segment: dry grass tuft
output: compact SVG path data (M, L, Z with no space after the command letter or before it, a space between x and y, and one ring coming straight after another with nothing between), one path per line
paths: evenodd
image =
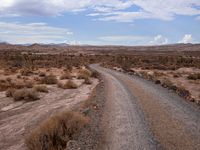
M48 93L48 89L47 86L43 85L38 85L34 87L34 90L38 92L47 93Z
M72 79L72 77L70 73L69 72L65 72L60 78L60 80L68 79Z
M91 77L92 73L90 70L86 69L81 69L80 71L79 69L78 75L78 79L85 79Z
M190 80L196 80L200 79L200 73L196 73L194 74L190 74L187 78Z
M78 88L77 84L75 84L72 80L68 80L68 81L64 83L64 84L60 82L58 83L58 87L64 89L74 89Z
M6 92L6 97L13 97L13 95L15 91L15 89L11 88L9 88Z
M8 97L14 97L12 98L16 101L26 100L24 101L34 101L39 99L38 94L34 89L30 89L24 88L22 89L11 89L7 90L6 95Z
M92 82L90 78L88 77L89 78L85 78L84 81L85 84L92 84Z
M46 121L33 131L26 139L26 145L29 150L58 150L65 149L68 141L71 140L75 139L80 133L89 123L89 119L79 113L70 111L71 112L64 112L52 117Z
M34 73L31 71L31 70L27 68L23 68L20 72L22 76L29 76Z
M56 76L55 76L51 74L51 75L46 76L42 78L41 83L44 84L56 84L57 83L57 79Z

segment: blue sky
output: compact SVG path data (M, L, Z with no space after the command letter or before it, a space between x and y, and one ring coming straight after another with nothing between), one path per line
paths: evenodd
M200 0L149 0L70 0L0 0L0 41L16 44L37 43L59 43L80 44L103 45L157 45L179 43L200 43Z

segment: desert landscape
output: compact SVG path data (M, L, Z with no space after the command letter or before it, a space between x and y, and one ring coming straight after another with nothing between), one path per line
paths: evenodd
M168 95L168 99L159 98L164 102L166 106L172 107L170 103L175 99L181 104L172 104L176 109L170 112L181 116L183 123L191 123L195 124L199 122L200 86L200 45L178 45L168 46L174 49L178 49L168 56L169 51L167 46L151 47L123 47L123 50L119 47L104 47L85 46L81 47L67 46L66 47L37 45L29 46L21 46L6 44L0 44L0 50L1 56L0 83L0 124L1 140L0 144L1 148L10 150L21 149L39 150L48 149L107 149L101 145L115 148L117 149L123 145L129 146L124 149L132 149L134 145L132 144L134 138L141 139L137 146L144 145L150 149L153 149L157 147L171 149L175 148L170 143L171 139L180 149L192 149L199 146L199 126L196 131L190 131L196 139L185 144L181 143L186 140L188 135L184 135L179 138L174 139L175 134L181 134L176 129L162 133L160 128L153 124L156 119L153 114L155 109L159 114L163 114L163 118L159 118L159 121L167 121L168 114L162 111L166 109L152 101L145 102L146 98L151 97L156 101L156 94L150 93L145 97L141 95L145 91L160 89L161 93ZM147 139L140 137L134 137L135 135L126 136L126 140L115 131L115 129L125 133L134 130L144 130L141 136L147 136ZM132 102L131 98L126 94L127 90L122 86L133 89L134 96L138 96L140 105ZM130 125L123 122L130 119L126 113L131 113L138 121L138 125L127 127ZM152 138L153 134L157 135L155 137L160 143L155 142L149 144L148 139ZM171 120L168 126L171 129L174 123L178 127L184 125L181 123L175 123ZM186 114L182 114L182 111L195 114L197 118L192 118ZM150 129L143 123L147 121L152 124ZM177 109L183 105L187 108L183 110ZM52 48L59 50L55 53L51 53ZM135 82L136 87L132 87L131 82ZM116 97L117 91L122 94ZM150 106L143 105L143 101ZM126 112L121 107L127 108ZM184 48L179 51L179 47ZM160 122L160 126L165 122ZM142 88L150 88L146 90ZM194 113L191 109L195 109ZM141 117L137 115L141 113ZM152 105L153 108L148 108Z
M200 0L85 0L0 0L0 150L200 150L200 26Z

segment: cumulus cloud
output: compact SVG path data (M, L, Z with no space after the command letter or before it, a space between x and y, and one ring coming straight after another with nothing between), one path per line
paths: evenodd
M148 43L151 45L159 45L168 44L168 39L162 36L162 35L158 35L154 37L153 40Z
M115 35L113 36L107 36L99 37L99 40L103 41L104 43L116 45L159 45L168 44L168 39L165 37L161 35L158 35L154 37L148 36L142 36L126 35Z
M193 41L192 35L190 34L185 34L183 38L178 42L181 43L192 43Z
M146 19L151 18L165 20L173 20L176 15L190 15L188 16L200 15L200 0L176 0L176 2L173 0L164 0L166 1L160 0L100 0L96 1L92 0L33 0L29 1L25 0L0 0L1 5L0 6L0 16L12 16L35 15L47 15L54 16L61 15L67 12L79 12L89 10L91 14L87 15L94 17L100 17L95 20L111 21L128 22L132 21L136 19ZM132 11L132 7L139 7L138 11Z
M71 32L67 29L55 27L50 26L45 23L32 23L26 24L16 23L0 22L0 39L7 42L16 44L27 43L52 43L58 41L64 41L66 37L73 34L72 32Z

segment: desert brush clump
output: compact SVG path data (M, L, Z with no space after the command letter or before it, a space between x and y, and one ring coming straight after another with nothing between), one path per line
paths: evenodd
M78 85L71 80L69 80L64 83L59 82L58 85L59 88L66 89L74 89L78 88Z
M200 73L196 73L188 75L187 79L188 78L190 80L196 80L200 79Z
M32 70L27 68L23 68L20 72L22 76L31 76L29 75L33 74Z
M11 88L6 91L6 96L9 97L14 97L12 98L16 101L26 100L24 101L34 101L39 99L39 97L37 91L36 91L33 89L29 89L25 88L21 89L15 89Z
M71 73L70 72L66 72L60 76L60 80L68 79L72 79Z
M78 75L78 79L85 79L89 77L91 77L92 73L90 70L86 69L81 69L80 71L79 69Z
M48 75L42 78L41 81L42 84L56 84L57 83L57 79L55 75L49 74L51 75Z
M92 82L90 78L88 77L84 79L84 84L92 84Z
M89 119L83 115L77 112L74 112L70 111L68 112L64 112L56 115L47 120L34 130L27 137L25 141L28 150L62 150L66 148L66 145L69 140L74 140L80 133L89 123Z
M47 86L43 85L38 85L34 87L34 90L38 92L47 93L48 93L48 89Z

